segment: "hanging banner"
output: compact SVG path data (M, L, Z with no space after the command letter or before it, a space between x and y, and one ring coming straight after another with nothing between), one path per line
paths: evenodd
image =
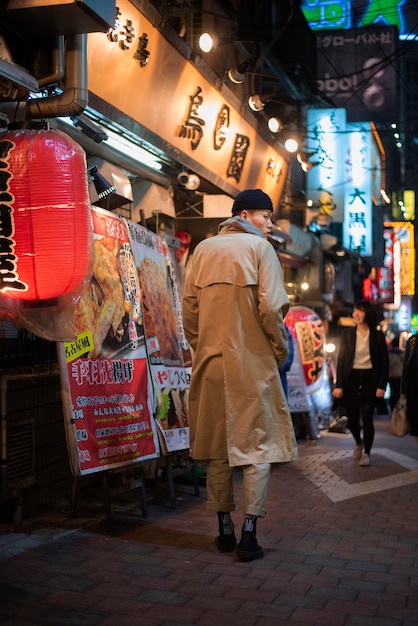
M75 325L77 336L76 341L57 344L66 432L72 472L77 476L126 465L154 458L159 455L158 436L153 416L153 397L147 358L139 283L125 224L120 217L95 207L92 211L94 242L94 259L93 274L88 288L77 304L75 310Z
M372 209L373 205L372 192L372 136L370 123L365 122L361 124L347 124L347 143L344 161L346 174L345 195L345 214L343 226L343 244L347 249L352 250L363 256L371 256L373 251L372 240Z
M189 448L188 398L191 370L191 355L189 346L184 334L182 319L181 293L174 262L168 251L167 243L160 237L137 224L130 221L126 222L140 284L144 318L144 331L150 368L154 390L154 403L156 407L156 415L163 446L168 452Z
M378 287L379 293L378 298L380 302L387 304L393 304L395 295L394 290L394 232L392 228L384 228L384 253L383 266L376 269Z
M342 108L334 108L330 109L308 109L307 116L307 148L311 162L316 163L307 173L307 197L313 208L337 223L342 223L344 219L344 195L345 175L344 162L341 156L345 152L346 133L346 111Z
M394 273L395 283L395 291L396 289L396 283L399 283L399 296L411 296L415 294L415 260L416 256L415 251L415 238L414 225L410 222L386 222L385 227L392 227L394 232L395 262L395 269ZM396 260L399 261L396 267Z

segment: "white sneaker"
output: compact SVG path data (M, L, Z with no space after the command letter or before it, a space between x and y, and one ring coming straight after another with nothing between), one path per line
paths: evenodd
M360 466L370 466L370 458L369 454L365 453L364 452L361 456L359 463Z
M362 457L362 444L356 444L353 453L353 459L358 460Z

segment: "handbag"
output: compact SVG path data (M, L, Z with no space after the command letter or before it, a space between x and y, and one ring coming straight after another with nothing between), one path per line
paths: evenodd
M409 433L411 429L407 416L406 398L405 394L401 394L399 399L392 412L389 424L388 432L394 436L403 437Z
M348 418L345 416L336 416L330 423L328 428L329 432L340 433L344 433L344 435L347 431Z

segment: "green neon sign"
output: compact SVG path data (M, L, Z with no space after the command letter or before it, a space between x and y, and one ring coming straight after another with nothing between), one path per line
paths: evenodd
M415 5L407 0L370 0L366 2L362 0L302 0L301 8L312 30L362 28L368 26L397 26L401 39L408 38L413 35L416 30L418 11ZM412 23L409 31L408 26L408 21Z

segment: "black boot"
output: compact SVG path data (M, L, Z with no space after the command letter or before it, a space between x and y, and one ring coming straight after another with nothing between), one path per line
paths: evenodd
M229 512L218 512L219 532L219 536L215 538L215 543L218 548L221 552L229 552L234 550L236 546L236 539L234 531L234 525L231 517Z
M246 515L242 529L242 534L241 539L236 549L236 553L239 558L243 560L253 560L264 556L264 551L262 547L258 545L256 537L256 527L257 517L252 515Z

